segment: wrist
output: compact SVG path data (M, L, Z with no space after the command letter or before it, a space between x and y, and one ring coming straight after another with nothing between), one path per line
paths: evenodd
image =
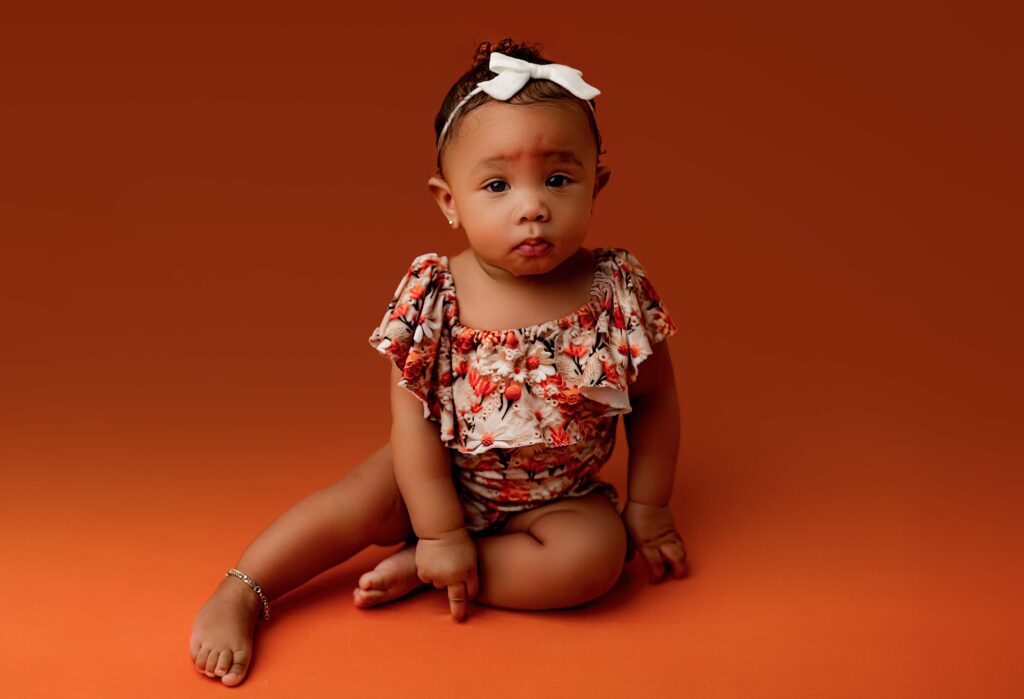
M429 535L417 535L420 540L455 541L470 538L468 531L464 525L456 528Z

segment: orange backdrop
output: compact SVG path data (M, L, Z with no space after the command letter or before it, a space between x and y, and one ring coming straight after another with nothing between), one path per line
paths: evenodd
M443 595L432 592L370 612L350 606L355 578L388 551L371 550L277 604L278 618L259 632L254 667L241 691L271 697L350 691L361 696L922 697L1020 697L1022 648L1021 425L1020 184L1019 24L993 8L930 3L684 3L675 9L533 2L491 6L458 0L444 4L323 9L249 4L4 10L0 14L0 528L0 694L8 696L210 696L225 691L190 668L186 647L192 615L251 538L290 503L343 474L388 439L387 365L366 343L409 260L425 251L455 254L464 247L428 197L434 111L480 39L509 35L543 43L552 59L579 67L603 92L597 110L614 176L600 198L589 244L628 247L643 262L681 330L670 342L682 404L682 448L673 507L691 553L692 577L650 587L637 559L607 598L571 612L519 613L473 607L469 624L451 624ZM624 440L609 477L624 483Z

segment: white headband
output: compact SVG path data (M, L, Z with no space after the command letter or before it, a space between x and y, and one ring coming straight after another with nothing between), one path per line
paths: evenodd
M581 71L566 65L558 64L536 64L493 51L490 55L489 69L498 75L495 78L481 82L453 108L439 135L437 144L439 148L454 117L459 110L468 100L481 91L498 100L507 101L532 79L547 79L563 87L575 96L586 101L593 113L593 106L589 101L600 94L599 90L583 81Z

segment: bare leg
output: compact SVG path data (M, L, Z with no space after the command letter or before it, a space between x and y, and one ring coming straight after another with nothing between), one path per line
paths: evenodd
M621 574L624 565L627 539L624 525L616 508L607 497L598 492L583 497L561 500L512 516L500 535L479 538L477 542L479 557L480 591L476 601L492 606L516 609L549 609L575 606L595 599L611 589Z
M255 539L241 556L236 567L259 583L269 598L276 598L324 571L346 560L371 544L392 545L406 540L412 532L407 513L394 479L389 442L338 481L310 495L286 511ZM262 607L259 598L239 579L227 576L197 615L190 641L190 653L197 669L211 677L220 676L225 685L236 685L242 681L250 663L253 627Z
M476 537L481 588L476 601L492 606L516 609L546 609L576 606L601 596L615 584L623 569L626 547L626 533L620 515L612 503L603 495L596 493L584 497L557 501L511 517L500 534ZM408 547L390 557L360 579L360 588L354 591L356 605L373 606L400 596L419 584L414 558L414 547Z
M500 535L477 537L481 585L477 600L488 605L518 609L546 609L578 605L600 596L613 586L622 569L626 543L625 529L617 510L602 494L558 501L511 517ZM257 581L273 599L354 555L370 544L391 545L409 540L413 532L394 478L390 444L385 445L337 482L305 498L276 519L245 551L236 566ZM195 618L189 650L197 669L211 677L219 677L226 686L242 682L251 660L252 632L261 606L258 597L236 577L225 578ZM360 589L354 592L357 605L370 607L419 586L411 548L406 548L360 579ZM364 592L383 588L383 596Z

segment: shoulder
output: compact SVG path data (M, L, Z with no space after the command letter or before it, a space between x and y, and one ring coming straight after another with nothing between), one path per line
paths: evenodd
M642 276L646 276L646 270L637 257L629 249L618 247L611 247L609 248L599 248L595 250L606 262L614 267L630 274L636 274Z
M647 270L630 250L623 248L605 248L600 250L604 258L605 274L615 301L613 308L615 326L631 329L642 329L650 345L657 344L676 332L676 326L661 296L648 276Z
M451 301L453 291L448 272L448 261L445 256L430 252L416 256L408 266L398 283L381 320L369 340L376 345L383 341L407 345L411 342L419 342L423 336L436 339L445 326L445 321L454 311Z
M447 269L449 261L447 256L434 252L426 252L415 257L410 265L410 268L416 267L431 268L438 268Z
M418 255L408 264L399 280L393 296L395 301L414 301L419 299L433 291L438 291L449 286L448 277L449 262L447 257L434 252L429 252Z
M628 293L638 296L642 299L645 305L661 303L661 299L649 277L647 269L632 252L624 248L606 248L601 250L607 270L622 289Z
M449 267L449 259L445 256L432 251L415 256L407 268L406 276L414 278L432 278L448 271Z
M624 248L608 248L607 259L612 267L622 312L627 318L625 324L627 328L637 327L638 333L629 333L630 342L637 341L638 356L630 356L633 379L630 386L630 396L639 397L662 392L674 388L674 372L666 338L676 333L677 328L661 297L655 289L644 266L632 252ZM642 362L643 370L638 369Z
M408 266L378 324L367 339L374 349L392 362L393 404L405 413L414 413L418 402L399 398L403 392L410 392L418 398L422 416L446 425L450 418L445 411L450 391L444 384L443 378L450 370L448 326L453 306L449 303L450 285L447 279L447 257L432 252L416 256Z

